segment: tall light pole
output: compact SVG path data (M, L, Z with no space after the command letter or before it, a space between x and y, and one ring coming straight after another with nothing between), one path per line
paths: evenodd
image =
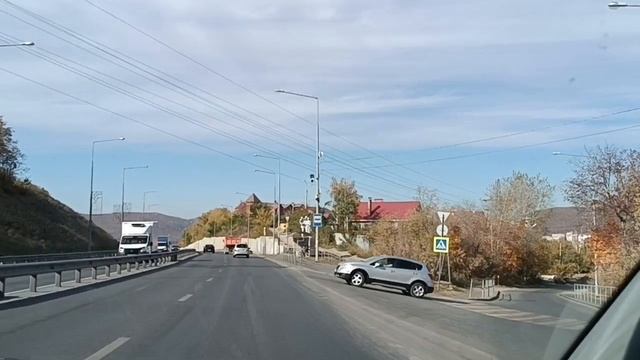
M250 219L251 209L249 206L247 213L247 238L250 238ZM248 196L252 196L251 195L246 193L240 192L235 192L235 194ZM246 202L245 205L246 207Z
M614 10L619 8L632 7L640 7L640 5L638 4L626 4L628 3L613 1L615 2L610 2L608 5L609 8Z
M92 233L93 223L92 219L93 213L93 198L94 190L93 192L94 172L94 164L95 144L99 143L115 141L123 141L125 140L124 136L119 138L98 140L92 141L91 162L90 188L89 218L89 230L88 247L88 251L92 251L92 237L93 231Z
M276 201L276 183L277 175L276 173L272 171L262 170L257 169L253 171L263 173L270 174L274 176L274 205ZM272 233L274 240L275 238L275 230L276 224L275 215L273 218L273 228L274 226L273 235Z
M150 166L147 165L143 166L127 167L123 168L122 177L122 182L121 203L121 222L125 222L124 211L125 191L125 182L126 172L127 170L140 169L146 169Z
M11 47L30 46L34 46L35 44L36 43L30 41L28 42L24 42L8 44L0 44L0 47Z
M304 203L305 207L305 211L308 207L308 182L305 180L303 180L305 185L305 199Z
M146 210L146 200L147 194L156 193L158 192L153 190L151 191L147 191L143 192L143 196L142 211L142 221L146 220L144 219Z
M280 229L281 217L281 163L281 159L278 157L267 155L258 154L254 154L254 157L268 158L269 159L277 160L277 199L278 203L277 214L277 224L278 234Z
M315 176L316 188L316 214L320 214L320 159L321 155L320 146L320 115L319 98L315 96L292 92L284 90L276 90L277 93L281 93L296 96L312 99L316 100L316 172ZM318 251L319 227L316 227L315 232L315 261L318 262Z

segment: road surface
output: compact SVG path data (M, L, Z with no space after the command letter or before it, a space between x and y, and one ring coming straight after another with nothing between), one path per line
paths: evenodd
M205 254L176 266L102 287L44 302L0 311L0 357L20 359L319 359L521 359L558 358L588 320L591 312L558 297L556 292L521 291L513 294L511 302L467 302L442 298L417 299L402 295L399 291L377 286L352 287L325 270L286 268L262 258L236 259L224 254Z
M393 354L380 351L373 342L354 333L354 329L329 306L309 292L284 269L269 261L257 258L237 259L221 254L206 254L171 268L85 292L27 306L0 311L0 358L23 359L263 359L376 359L393 358Z

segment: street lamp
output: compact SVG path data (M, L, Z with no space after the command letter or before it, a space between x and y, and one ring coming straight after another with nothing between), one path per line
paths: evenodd
M277 215L277 227L279 233L281 218L281 180L280 182L281 176L281 159L278 157L266 155L259 154L255 154L252 156L257 157L266 158L270 159L277 160L278 165L277 174L277 198L278 202Z
M28 42L23 42L11 44L0 44L0 47L11 47L28 46L34 46L35 44L36 43L30 41Z
M281 93L295 96L313 99L316 101L316 169L315 179L316 183L316 214L320 214L320 159L321 155L320 148L320 121L319 98L315 96L292 92L284 90L276 90L277 93ZM315 261L318 262L318 247L319 229L320 228L316 227L315 232Z
M95 144L99 143L115 141L123 141L125 140L124 136L119 138L98 140L92 141L91 164L90 187L90 195L89 218L89 232L88 247L88 251L92 251L92 230L93 224L92 220L93 210L93 197L94 191L93 193L94 171L94 164Z
M122 182L121 203L121 222L125 222L124 211L125 191L125 180L126 172L127 170L142 169L146 169L150 166L147 165L143 166L127 167L123 168L122 177Z
M630 7L640 7L640 5L636 4L626 4L628 3L613 1L615 2L610 2L608 5L609 8L614 10L619 8Z
M274 205L276 202L276 183L277 175L276 173L272 171L255 169L254 172L258 172L263 173L270 174L274 176ZM273 231L273 237L275 240L275 236L276 222L275 217L274 215L273 222L273 226L274 230Z
M585 155L577 154L573 154L561 152L556 151L551 154L554 156L562 156L575 157L579 157L586 158L589 156Z
M147 194L156 193L158 192L156 191L145 191L143 194L142 212L142 221L146 220L144 219L146 208L146 200ZM151 206L150 204L149 208Z
M247 215L247 238L250 238L250 220L251 208L248 208ZM246 193L240 192L235 192L235 194L246 196L251 196L251 195ZM246 202L245 205L246 207Z

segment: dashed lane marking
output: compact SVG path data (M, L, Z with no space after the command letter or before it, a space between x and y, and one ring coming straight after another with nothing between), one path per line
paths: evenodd
M102 359L107 356L128 341L131 338L125 337L120 337L115 340L109 344L105 346L90 356L84 360L98 360Z
M178 298L178 302L183 302L187 300L194 295L191 294L188 294L184 296L179 299Z

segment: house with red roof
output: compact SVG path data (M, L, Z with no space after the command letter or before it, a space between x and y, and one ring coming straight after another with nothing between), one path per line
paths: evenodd
M365 202L360 202L357 214L357 219L353 222L356 224L360 224L361 227L380 221L395 222L401 222L409 220L411 216L412 216L421 210L421 206L419 201L385 201L382 199L374 199L370 198Z

